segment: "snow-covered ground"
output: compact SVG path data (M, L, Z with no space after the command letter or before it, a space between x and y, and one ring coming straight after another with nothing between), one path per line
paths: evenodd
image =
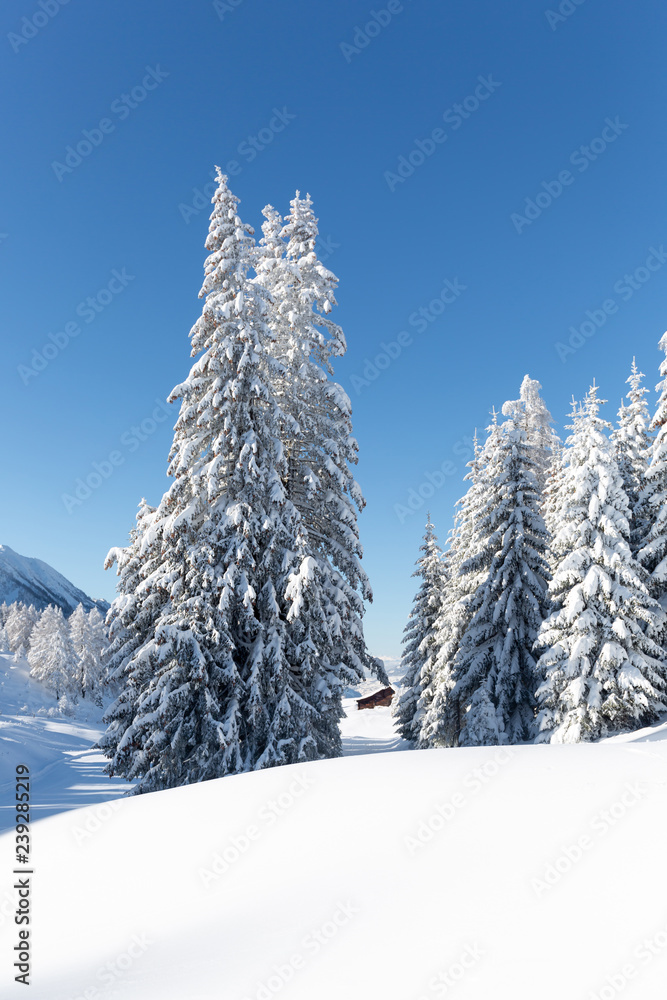
M637 1000L662 1000L667 969L667 914L663 858L667 813L667 725L596 745L519 747L372 753L378 749L399 749L387 708L358 712L352 698L344 732L349 757L269 770L61 813L33 825L33 996L42 1000L210 1000L420 1000L440 997L611 1000L618 995ZM0 938L2 997L20 996L22 987L11 983L11 950L15 944L12 835L0 837ZM34 804L50 796L51 769L33 777ZM3 743L3 778L25 750Z
M33 817L39 819L70 809L94 804L123 794L131 786L119 779L110 779L102 773L105 759L100 752L91 749L105 728L101 721L102 709L80 703L73 718L64 717L57 711L57 702L43 686L29 676L29 667L25 659L14 664L12 656L0 654L0 832L13 827L14 817L12 806L15 768L18 763L28 764L38 793L32 804Z

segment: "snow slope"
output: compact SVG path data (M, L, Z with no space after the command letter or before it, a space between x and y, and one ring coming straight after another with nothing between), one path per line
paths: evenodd
M5 602L9 604L18 601L33 605L42 611L49 603L58 606L67 614L71 613L80 602L87 611L97 606L103 613L109 607L107 602L90 598L59 573L46 563L38 559L21 556L8 546L0 545L0 603Z
M101 752L90 749L105 729L101 721L102 709L80 702L74 718L63 717L58 711L56 699L40 684L29 676L29 665L24 659L14 664L12 656L0 654L0 831L8 830L13 823L10 792L13 787L16 764L27 763L40 794L34 803L33 816L38 819L66 810L94 804L123 794L131 786L119 779L110 779L102 773L105 760Z
M439 997L610 1000L618 994L638 1000L662 1000L667 969L667 912L663 858L667 811L667 725L596 745L484 748L367 754L237 776L64 813L34 824L33 996L43 1000L122 998L129 1000L404 1000ZM352 706L345 727L373 747L390 732L387 709L356 713ZM0 914L11 911L13 837L0 837ZM0 915L0 949L6 957L15 943L16 927ZM3 997L22 996L5 960L0 969ZM45 784L36 777L32 794L38 803Z

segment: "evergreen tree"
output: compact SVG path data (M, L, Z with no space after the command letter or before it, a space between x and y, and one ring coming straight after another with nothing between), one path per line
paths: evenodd
M533 446L528 443L528 434L521 422L511 418L502 425L495 449L489 456L484 483L484 502L476 528L478 538L477 551L466 568L482 577L467 607L470 619L461 638L453 672L455 684L451 697L464 707L463 722L458 741L462 745L483 745L522 742L532 735L534 711L535 665L533 646L546 612L546 591L549 573L545 558L547 543L546 529L540 512Z
M4 626L0 625L0 653L6 653L10 652L9 641L6 631Z
M525 375L520 388L520 396L518 400L505 403L502 409L503 414L510 417L518 428L525 431L527 444L532 450L533 462L539 497L543 495L554 459L558 457L560 441L552 427L553 419L540 394L541 386L540 382Z
M630 509L630 542L632 553L636 554L646 535L649 526L640 505L640 497L646 485L646 476L650 454L652 438L649 430L650 420L648 405L644 397L648 391L641 384L644 375L638 371L633 357L631 373L627 380L631 387L626 397L631 401L627 406L622 403L618 413L618 426L612 435L616 457Z
M577 414L567 446L569 455L561 497L563 502L557 518L560 528L552 545L559 561L550 588L553 611L540 630L536 646L543 651L537 666L542 680L537 692L539 740L555 742L589 741L651 722L664 707L665 682L661 674L662 650L648 634L662 614L658 605L648 594L643 572L629 550L628 503L612 445L605 433L612 427L598 415L601 402L594 385L586 398L582 414Z
M80 603L69 618L69 631L76 662L75 679L77 692L83 698L87 698L99 706L103 705L101 694L103 685L101 657L104 645L101 639L100 626L103 626L103 620L98 608L92 609L88 614Z
M417 741L420 735L423 708L420 704L422 693L429 681L433 654L435 650L435 626L447 580L445 565L429 514L423 541L419 551L423 553L417 561L413 576L419 577L420 583L407 624L404 631L402 665L405 674L401 683L404 690L394 707L397 729L406 740Z
M30 648L31 634L39 618L39 612L32 606L27 606L19 601L11 605L6 624L6 629L12 653L21 647L27 650Z
M28 655L28 661L31 667L31 675L51 690L59 701L63 696L70 695L70 700L76 701L75 688L77 667L75 654L70 637L68 624L60 608L49 605L42 613L33 630L31 643Z
M0 606L0 627L4 627L6 625L7 621L10 611L10 605L9 607L5 601Z
M355 684L366 668L388 683L381 662L368 655L363 634L364 600L372 600L372 591L360 561L362 554L356 515L366 503L349 467L357 463L358 446L352 435L350 400L342 387L328 377L333 373L332 358L344 355L347 346L341 328L328 317L336 301L337 278L318 261L316 250L318 228L310 197L300 198L298 191L282 228L280 215L270 206L264 209L265 220L257 264L257 282L267 289L272 300L267 319L273 340L265 374L280 404L280 435L285 454L287 473L284 483L286 494L300 515L303 543L308 556L316 561L320 598L305 614L311 617L320 664L327 664L328 685ZM334 678L342 670L340 682Z
M661 381L655 386L659 396L657 408L649 428L656 432L651 445L649 465L645 473L645 485L639 497L638 512L638 533L642 532L643 536L637 540L638 550L637 557L649 575L652 595L662 602L667 591L667 356L660 364ZM659 347L667 354L667 332L659 341ZM662 629L663 642L667 642L667 629Z
M450 535L447 557L448 582L438 617L435 624L434 651L429 676L422 692L421 703L423 711L419 741L419 747L457 746L463 723L464 708L458 698L453 696L454 680L454 667L462 638L471 618L471 599L483 577L474 559L481 551L481 539L476 529L483 512L489 457L493 454L499 440L500 430L495 412L483 447L478 446L475 434L474 458L468 465L470 470L464 478L471 483L464 497L458 501L454 528Z
M150 576L139 566L140 592L160 595L145 633L125 635L121 597L118 629L111 613L112 642L130 695L109 710L112 721L104 745L111 759L108 771L139 780L137 791L163 788L255 768L339 754L342 683L352 673L358 680L362 635L345 636L351 652L346 662L331 661L319 651L351 622L335 621L336 605L326 586L336 577L310 554L309 536L299 510L289 495L289 457L282 438L290 423L283 409L284 396L274 390L277 365L271 364L274 336L267 323L272 299L261 283L248 277L256 253L250 228L242 223L225 178L220 174L208 238L203 313L190 334L195 361L188 378L170 396L182 400L168 467L173 482L151 519L148 535L158 549ZM131 554L114 555L123 574L130 574Z

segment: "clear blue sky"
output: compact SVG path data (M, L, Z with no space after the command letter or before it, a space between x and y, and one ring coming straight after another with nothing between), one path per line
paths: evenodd
M657 380L657 341L667 326L667 257L648 255L667 241L665 210L665 9L661 0L589 0L552 6L533 0L458 2L340 0L317 4L304 0L167 3L150 0L90 4L5 0L0 34L4 148L0 216L3 472L0 494L0 540L23 554L43 558L92 595L113 598L115 579L101 569L108 547L125 543L140 497L160 500L173 421L159 405L190 368L187 333L197 317L208 213L198 196L215 164L237 163L232 181L244 219L258 228L266 202L285 212L296 188L311 194L340 288L338 318L350 347L336 374L351 396L361 455L358 477L369 503L360 520L367 568L375 593L366 628L374 653L396 656L416 582L410 579L428 505L443 540L463 483L465 439L488 422L489 409L516 395L524 373L539 379L560 430L572 395L580 399L595 376L615 416L633 353L652 387ZM444 463L449 473L421 509L400 518L395 510ZM95 471L94 462L108 474L86 500L68 510L62 496ZM555 346L586 321L587 310L604 323L561 359ZM384 340L396 358L381 358L377 378L362 386L366 359L381 354ZM50 357L35 375L36 355L47 343Z

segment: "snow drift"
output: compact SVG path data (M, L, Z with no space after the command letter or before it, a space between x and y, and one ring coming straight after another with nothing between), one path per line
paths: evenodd
M618 994L643 1000L663 1000L667 951L667 915L660 872L667 823L665 727L593 745L453 749L367 755L278 768L220 779L77 810L37 822L34 827L34 995L43 1000L122 998L126 1000L343 1000L423 1000L437 997L611 1000ZM0 913L12 912L13 836L0 837ZM3 955L10 955L17 929L4 915L0 933ZM2 996L23 995L13 983ZM34 781L33 796L39 800L41 783ZM1 973L9 984L7 956Z

